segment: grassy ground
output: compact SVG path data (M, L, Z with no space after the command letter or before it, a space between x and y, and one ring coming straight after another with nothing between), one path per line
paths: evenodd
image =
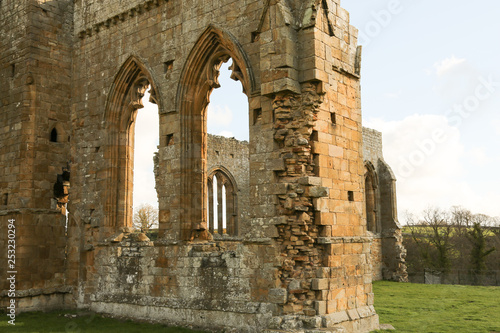
M38 312L24 313L20 314L16 317L15 326L8 324L7 321L8 317L3 313L0 322L0 332L11 333L9 332L38 333L46 332L57 333L138 333L143 332L160 333L201 333L203 332L179 328L170 328L163 325L155 324L140 323L129 321L122 321L101 316L89 313L67 312L56 312L44 313ZM74 319L71 315L76 316Z
M443 285L428 285L404 283L374 282L375 307L380 317L380 322L393 325L398 333L408 332L429 333L489 333L493 332L500 333L500 287L486 287ZM135 332L190 333L203 332L177 328L169 328L162 325L156 325L111 319L88 313L68 312L57 312L45 313L36 312L19 314L16 318L16 326L6 324L8 318L4 313L0 322L0 332L17 332L30 333L41 332L68 333L118 333Z
M428 285L404 283L380 282L374 282L375 308L380 317L380 322L391 324L396 328L396 332L440 333L445 332L483 333L500 332L500 287L488 287L445 285Z

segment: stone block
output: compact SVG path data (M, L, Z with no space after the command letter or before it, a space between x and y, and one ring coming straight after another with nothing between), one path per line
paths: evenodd
M354 321L359 319L360 317L358 312L357 309L349 309L348 311L347 309L347 313L351 321Z
M302 319L303 325L306 328L312 329L315 328L321 328L322 322L322 318L319 316L314 316L314 317ZM310 333L310 331L307 332Z
M328 197L329 195L329 189L325 187L319 186L311 186L306 189L306 195L315 198L324 197Z
M323 326L327 328L331 328L334 327L340 323L349 321L349 317L346 311L342 311L334 313L323 316Z
M329 287L329 280L326 278L315 278L313 279L312 280L312 284L311 289L316 290L327 290Z
M285 304L287 301L287 297L288 293L286 289L282 288L270 288L269 291L268 298L269 302L277 304Z
M283 159L273 159L275 160L270 160L266 161L266 169L274 171L284 171L285 169L285 163Z
M326 313L327 306L327 302L325 301L315 301L315 306L316 314L319 315L325 315Z

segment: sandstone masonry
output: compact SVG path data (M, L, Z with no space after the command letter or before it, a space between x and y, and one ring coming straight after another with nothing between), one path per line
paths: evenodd
M378 328L378 317L373 307L371 234L367 231L365 180L366 169L363 157L359 76L361 48L357 46L357 30L349 24L349 16L337 0L109 0L23 0L0 2L0 192L0 257L2 290L6 290L6 226L10 218L17 222L18 309L41 310L52 308L85 308L112 315L235 332L366 332ZM209 141L206 131L206 110L212 90L217 88L220 64L233 59L232 78L241 82L249 101L248 185L238 181L238 170L226 179L231 162L221 171L208 163ZM151 88L151 101L159 105L160 143L154 171L159 202L159 238L154 241L131 231L134 145L134 121L147 88ZM231 203L246 213L227 210L226 235L211 219L208 190L212 175L225 181L226 193L247 192ZM9 301L5 293L1 295L2 307ZM67 207L68 221L62 213Z

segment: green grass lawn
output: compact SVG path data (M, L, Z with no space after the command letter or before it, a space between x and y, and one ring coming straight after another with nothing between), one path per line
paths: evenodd
M392 324L397 330L391 332L416 332L420 333L461 332L467 333L480 332L485 333L500 332L500 287L489 287L446 285L429 285L405 283L383 282L374 282L375 304L376 310L380 317L380 323Z
M85 332L92 333L138 333L142 332L163 333L203 333L200 331L196 331L180 328L173 328L158 324L152 324L118 320L104 317L95 314L65 311L63 312L57 312L43 313L39 312L21 313L16 317L15 326L8 324L5 318L9 318L3 313L0 322L0 332L4 332L8 333L13 332L33 333L37 332L70 333L81 333ZM78 316L75 318L67 317L71 314Z
M436 333L447 332L481 333L500 332L500 287L487 287L444 285L428 285L404 283L382 282L374 282L375 307L380 317L380 322L390 324L396 328L396 332ZM3 318L0 322L0 332L29 332L81 333L85 332L100 333L152 332L173 333L189 333L202 332L178 328L169 328L163 325L157 325L112 319L89 313L67 312L60 312L42 313L38 312L21 314L16 317L16 326L8 325L6 315L2 314ZM76 318L68 317L68 314L77 314Z

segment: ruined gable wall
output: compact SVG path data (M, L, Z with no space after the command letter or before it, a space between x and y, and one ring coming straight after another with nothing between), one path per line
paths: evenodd
M379 163L379 159L383 158L382 155L382 133L375 130L363 127L363 155L365 163L368 161L374 165L376 171ZM383 268L386 266L383 260L382 238L381 238L380 234L373 234L373 239L370 250L373 273L373 280L383 280ZM376 197L378 202L380 203L380 195L378 191ZM378 217L380 220L380 206L378 209Z
M359 74L359 50L356 46L357 30L349 25L349 17L338 1L254 1L238 0L188 1L170 0L137 2L82 0L75 2L71 90L71 131L72 184L68 237L66 282L70 284L78 306L112 314L179 324L257 332L270 328L276 330L335 329L340 325L350 332L364 332L378 328L378 319L374 309L366 221L363 211L363 176ZM250 128L249 156L250 176L248 233L227 242L213 241L206 232L203 219L206 166L205 109L211 89L217 86L217 64L230 54L238 65L232 73L241 80L249 98ZM133 155L133 122L146 81L153 87L159 107L160 135L156 181L160 207L160 236L152 243L144 235L130 233L128 219L132 184L130 163Z
M378 182L376 191L377 209L377 219L379 220L380 232L373 233L373 241L371 245L371 262L373 269L373 280L385 280L406 281L407 277L405 262L406 251L403 246L402 241L402 231L397 219L395 178L389 166L383 159L382 142L382 133L372 129L367 128L363 128L363 154L365 163L369 162L374 166Z
M107 243L102 235L104 200L109 196L105 184L108 167L105 163L107 140L106 125L103 116L114 78L123 63L132 55L142 62L151 76L158 92L160 126L159 173L157 177L157 189L160 196L160 211L170 210L169 214L160 213L163 218L175 221L179 218L172 203L180 188L180 178L174 175L179 172L181 148L175 144L180 140L180 121L176 104L178 81L185 62L195 42L210 23L230 30L242 44L249 44L254 23L260 12L258 2L246 2L244 7L233 1L161 1L157 7L155 3L141 1L134 11L127 11L119 1L108 2L97 18L101 2L85 1L75 3L75 29L80 39L76 40L74 76L75 81L73 125L74 131L73 149L72 198L70 210L76 213L72 215L70 235L73 244L83 237L82 262L76 252L70 255L70 263L76 272L80 266L78 299L80 306L87 306L98 311L138 318L154 319L181 325L189 324L207 327L245 327L257 331L267 323L271 309L267 304L262 303L273 280L272 273L273 262L278 256L275 249L253 242L244 245L239 242L195 244L186 244L161 238L155 244L126 237L133 237L117 228L118 237ZM175 230L166 228L167 237L175 234ZM257 75L259 63L255 61L252 66ZM247 54L252 59L252 47L247 47ZM172 62L172 67L165 66L165 62ZM151 3L147 9L143 6Z
M221 323L260 330L273 319L273 328L298 328L305 323L314 327L332 327L339 324L351 331L367 331L379 325L374 311L363 210L361 123L358 76L356 72L356 30L348 25L348 15L336 1L311 2L211 1L149 1L128 10L115 1L107 3L108 18L95 17L101 2L84 1L76 3L75 22L78 38L75 50L73 124L75 140L71 150L75 160L71 212L70 234L83 239L78 297L80 304L102 311L140 316L136 309L152 309L166 321L182 321L211 310ZM203 180L192 181L189 175L201 176L205 155L196 162L196 149L203 145L203 139L183 132L182 124L193 124L192 135L205 126L189 108L179 109L176 91L190 91L191 68L181 71L196 40L210 24L228 31L241 45L255 80L248 91L251 117L250 134L250 232L241 241L225 245L208 241L201 245L189 242L202 228L201 221L191 221L192 211L202 211ZM105 181L115 166L106 164L109 129L113 126L103 116L116 72L132 54L143 63L158 92L160 123L159 173L156 179L160 202L160 240L152 244L144 240L129 241L131 235L117 225L104 225L110 217L105 215L108 198L114 198ZM236 294L214 288L223 273L242 288ZM183 81L188 86L177 89L182 73ZM124 282L119 289L112 283L117 279ZM187 98L182 105L191 105ZM78 263L78 256L69 254Z

